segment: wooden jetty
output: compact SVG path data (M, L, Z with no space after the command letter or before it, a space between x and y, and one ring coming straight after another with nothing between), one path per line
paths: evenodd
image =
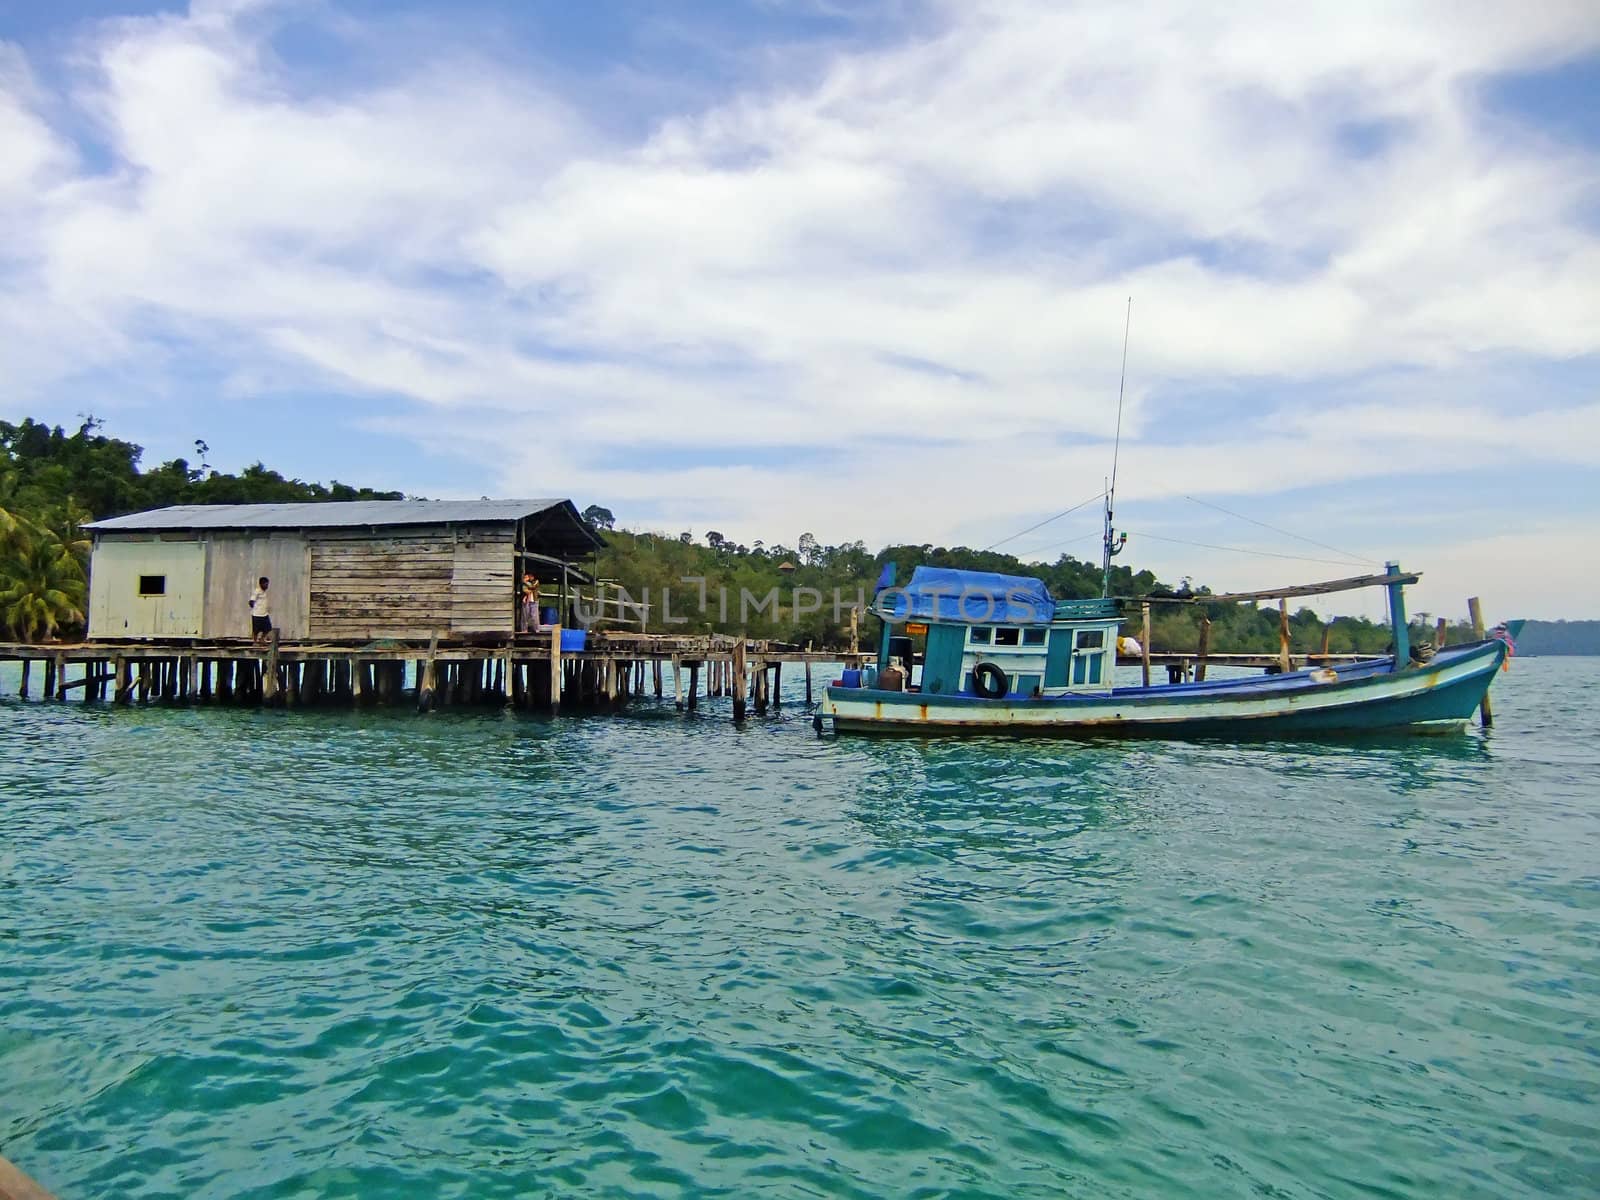
M804 669L807 704L813 695L813 667L824 663L858 666L872 657L859 651L829 651L721 635L691 637L589 630L580 649L563 649L563 631L559 628L501 639L431 636L426 640L333 641L281 640L276 633L264 644L245 639L105 640L46 644L0 643L0 660L21 662L20 697L29 699L37 679L40 699L64 701L80 691L82 701L200 703L291 707L416 705L417 709L488 705L555 712L565 707L611 708L639 696L665 697L668 685L678 708L695 712L701 698L731 696L734 720L780 706L782 667L791 663Z

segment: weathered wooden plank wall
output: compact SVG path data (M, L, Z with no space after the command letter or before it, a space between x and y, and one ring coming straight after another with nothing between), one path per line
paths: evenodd
M514 526L508 525L501 528L462 529L455 546L451 575L452 597L450 628L453 632L514 632L516 596Z
M457 537L451 528L385 529L381 534L355 530L310 531L310 633L311 637L340 638L414 637L450 627L452 578Z
M298 532L208 534L210 541L203 636L214 638L251 636L249 597L261 575L270 578L270 612L273 623L285 640L309 637L310 550L304 535Z

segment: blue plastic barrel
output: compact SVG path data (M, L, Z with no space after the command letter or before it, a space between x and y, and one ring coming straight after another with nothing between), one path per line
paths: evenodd
M557 608L553 607L541 607L541 624L548 626L554 626L558 621L559 617Z
M859 668L843 668L841 679L841 686L847 688L861 688L861 672Z

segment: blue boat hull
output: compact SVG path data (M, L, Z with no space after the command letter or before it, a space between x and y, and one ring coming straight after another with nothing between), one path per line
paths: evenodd
M839 732L903 733L1263 738L1455 727L1472 717L1505 657L1505 644L1493 639L1441 651L1432 662L1396 672L1391 659L1338 668L1331 682L1325 672L1304 671L1278 676L1033 698L987 699L971 695L938 695L829 687L821 710Z

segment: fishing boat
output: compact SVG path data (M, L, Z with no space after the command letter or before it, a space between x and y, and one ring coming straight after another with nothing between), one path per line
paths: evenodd
M814 722L819 734L829 722L837 733L1015 733L1020 734L1266 737L1390 730L1433 730L1459 727L1483 704L1491 681L1510 653L1515 632L1503 625L1487 639L1444 649L1410 645L1403 588L1420 578L1389 562L1384 573L1256 592L1198 596L1165 594L1161 600L1186 603L1277 600L1371 587L1387 590L1394 653L1365 661L1289 669L1287 610L1282 625L1282 656L1267 676L1149 686L1148 670L1137 688L1114 685L1121 603L1111 597L1112 559L1125 549L1129 535L1115 531L1113 520L1132 303L1129 299L1111 470L1103 498L1102 596L1056 601L1040 579L919 566L906 586L896 586L896 564L887 563L876 587L872 610L883 622L876 665L848 671L826 690ZM913 637L926 637L919 676Z
M907 585L895 587L892 564L879 582L872 610L884 621L877 663L826 688L818 719L840 733L954 733L1263 737L1398 730L1428 731L1460 727L1479 707L1509 648L1499 637L1414 654L1406 621L1403 588L1419 578L1390 563L1384 574L1254 593L1196 597L1194 602L1274 598L1377 585L1387 589L1395 653L1379 658L1252 677L1150 686L1114 685L1120 605L1114 598L1054 601L1042 580L918 566ZM926 636L920 667L913 660L910 634Z

